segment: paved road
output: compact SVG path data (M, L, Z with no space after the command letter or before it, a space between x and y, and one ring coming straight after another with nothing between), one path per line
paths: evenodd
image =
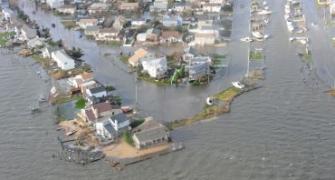
M232 32L232 38L231 36L232 41L229 47L231 54L232 60L230 64L229 71L229 78L231 81L235 81L239 80L244 76L245 76L247 70L248 56L248 49L249 43L243 42L240 41L240 38L245 37L250 35L249 25L250 23L250 1L241 0L237 0L236 2L235 0L235 11L233 19Z

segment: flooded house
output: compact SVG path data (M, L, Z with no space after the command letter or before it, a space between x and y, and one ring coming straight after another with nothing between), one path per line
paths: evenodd
M128 117L124 114L123 113L119 113L117 114L116 114L110 117L110 121L112 126L117 133L119 134L129 130L130 126L130 121Z
M107 97L107 92L105 87L101 85L96 85L98 86L87 88L86 91L86 95L89 99L89 97L100 98Z
M167 72L168 67L167 64L167 60L165 56L163 57L156 58L148 57L142 58L141 61L142 67L144 72L148 73L151 78L162 78L164 77L166 72Z
M82 18L84 19L80 19L77 23L77 24L80 28L85 30L87 27L92 26L97 26L98 24L98 20L95 18Z
M168 7L168 0L155 0L151 6L150 9L150 11L155 12L163 12L167 11Z
M146 50L142 48L141 48L137 50L136 50L132 56L128 59L128 63L133 67L137 67L139 65L140 61L140 59L145 57L149 55L149 52Z
M222 9L222 4L220 3L207 3L202 6L202 10L203 12L216 13L220 13Z
M317 0L317 3L320 5L328 5L329 4L331 0Z
M180 32L173 30L165 30L167 31L162 31L160 38L160 43L175 43L182 42L182 34Z
M75 14L76 10L76 6L74 5L64 5L56 9L57 11L58 12L63 14L67 14L71 15Z
M329 8L331 16L334 17L335 15L335 1L334 0L331 0L330 4L329 2Z
M21 25L18 25L15 29L17 30L15 30L19 40L23 41L27 41L33 39L37 37L37 32L36 30L31 28L25 24Z
M105 102L99 103L97 104L89 105L89 107L82 109L79 115L84 121L90 124L94 123L99 119L103 117L110 116L114 114L117 114L123 112L119 109L114 109L112 105L108 102L107 101Z
M123 28L124 24L128 23L127 22L126 18L120 15L115 18L115 19L112 27L118 32L120 32Z
M210 73L210 66L212 63L212 61L210 57L206 56L195 56L191 54L186 54L185 56L184 54L184 61L187 62L186 69L188 71L189 77L189 81L199 80L204 77L209 75ZM186 59L185 57L186 55L187 57Z
M85 72L84 73L77 75L74 77L72 77L68 78L69 83L75 88L77 88L81 89L85 83L91 82L91 81L95 82L93 77L93 73Z
M14 12L10 9L6 8L2 8L2 15L3 19L7 21L11 21L12 17L13 19Z
M87 9L89 14L92 14L103 13L107 12L110 6L108 5L110 4L99 2L95 2L97 3L92 3Z
M94 37L98 35L99 31L99 26L89 26L84 30L84 34L87 36L91 36Z
M30 40L28 40L27 45L28 48L31 49L39 48L43 46L44 46L44 39L42 38L36 37Z
M131 22L131 26L135 28L136 28L146 25L147 22L146 21L144 18L140 18L136 19L132 19Z
M96 135L102 139L102 141L107 141L105 140L112 141L113 141L120 136L123 132L127 132L130 128L130 122L128 118L122 113L120 113L118 114L103 118L95 123L95 125Z
M192 81L199 80L204 77L209 75L210 71L209 67L209 63L204 62L204 63L195 64L191 64L188 66L187 66L189 77L189 81Z
M176 27L182 25L183 21L182 17L181 17L178 15L164 15L162 19L162 23L164 27Z
M121 40L118 35L119 35L119 31L117 29L113 28L102 28L104 29L99 29L99 31L95 36L95 40L99 41L103 41L107 42L108 41L121 41Z
M42 48L41 52L42 50L42 57L45 58L49 58L50 60L52 52L57 51L55 50L59 50L59 48L57 47L47 46L43 48Z
M198 28L190 31L194 33L194 41L192 45L198 45L202 46L207 45L211 45L215 44L217 37L218 39L219 34L218 30L214 28L213 23L213 21L199 21L198 24Z
M119 10L122 11L131 11L135 12L135 11L139 10L139 3L137 2L121 2L118 7Z
M52 9L58 8L62 6L64 6L64 0L46 0L46 4Z
M67 70L74 69L75 67L75 63L74 59L73 59L68 55L67 54L64 50L58 50L51 53L51 55L52 60L54 60L57 64L58 67L63 70Z
M146 33L146 41L154 43L159 42L159 38L161 33L161 30L156 28L151 28L147 30Z
M109 118L106 118L100 121L95 123L96 134L98 138L100 138L102 142L107 141L109 141L114 142L117 137L117 133L114 129L111 123Z
M165 126L151 118L146 118L144 122L140 125L132 130L133 134L132 138L137 149L143 149L152 147L168 143L170 140L170 135L168 130Z

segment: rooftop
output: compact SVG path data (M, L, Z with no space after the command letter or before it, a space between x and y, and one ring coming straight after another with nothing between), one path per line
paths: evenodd
M107 91L106 90L104 86L97 86L99 87L95 87L88 89L90 90L92 94L103 92Z
M165 127L155 127L157 128L153 128L145 130L135 133L134 134L140 142L150 141L154 139L160 139L168 135L168 133Z

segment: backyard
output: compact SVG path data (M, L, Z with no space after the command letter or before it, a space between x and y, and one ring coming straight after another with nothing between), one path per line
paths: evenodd
M11 38L11 37L15 35L15 32L0 32L0 47L2 47L6 45L7 43Z

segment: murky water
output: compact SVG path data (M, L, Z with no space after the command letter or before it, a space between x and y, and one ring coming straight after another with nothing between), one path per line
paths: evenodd
M59 148L56 141L57 134L53 122L53 109L44 105L42 114L30 115L29 106L36 101L41 93L48 90L49 84L42 81L36 74L36 68L31 61L2 52L0 64L0 80L1 84L0 103L1 130L0 135L0 179L12 180L23 179L31 180L88 179L106 180L113 179L151 179L155 180L182 179L198 180L211 179L247 179L264 180L273 179L330 180L335 179L335 120L335 100L323 93L325 89L321 83L316 86L305 85L300 69L303 65L298 58L294 46L288 42L288 35L282 14L284 1L271 0L269 4L274 12L272 19L267 30L273 37L267 41L265 47L267 71L264 87L240 97L233 103L232 112L221 117L215 121L207 122L179 129L172 133L174 138L184 142L186 146L185 150L131 166L122 172L113 171L106 163L100 162L86 166L79 166L52 158ZM246 46L238 42L239 38L247 35L244 28L248 26L248 21L241 20L233 24L231 65L224 78L217 78L210 87L193 89L185 87L173 88L163 88L145 83L139 83L140 94L139 101L144 111L164 120L169 120L190 115L201 108L204 97L229 85L230 81L238 79L244 75L246 67ZM96 70L97 79L116 85L120 94L129 102L133 101L134 88L132 75L122 70L123 66L119 62L97 56L99 51L92 42L77 39L76 44L83 48L86 53L85 60L89 61ZM240 8L240 4L247 4L241 0L237 4L236 18L247 17L248 12L247 8ZM48 15L37 13L37 18L46 23L55 22L60 26L56 18ZM75 33L63 29L60 34L71 38Z

